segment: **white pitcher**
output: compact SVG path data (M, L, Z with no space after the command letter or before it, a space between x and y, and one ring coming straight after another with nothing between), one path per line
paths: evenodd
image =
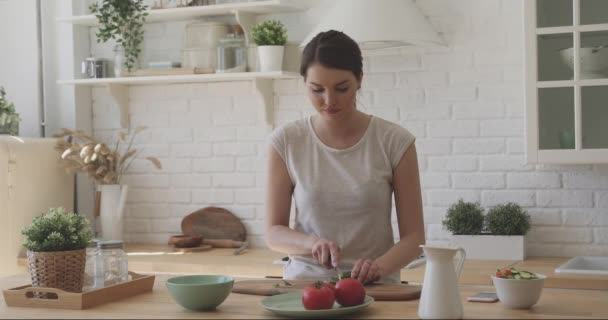
M463 308L458 287L458 282L466 255L464 249L460 248L444 248L421 245L427 260L421 296L419 303L418 316L422 319L461 319L463 316ZM456 271L452 260L457 252L461 252L461 257L457 264Z

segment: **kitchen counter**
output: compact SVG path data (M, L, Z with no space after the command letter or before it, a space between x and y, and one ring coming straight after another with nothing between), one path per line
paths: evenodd
M173 252L171 247L167 246L132 245L128 246L130 270L139 273L193 273L216 274L228 274L243 277L283 277L283 264L273 264L273 261L281 260L285 255L266 249L248 249L240 255L233 255L233 249L225 249L215 248L208 251L196 253L179 253ZM463 272L460 279L460 284L477 284L492 285L489 275L493 273L497 266L507 267L516 263L518 261L496 261L466 260L463 268ZM401 273L401 280L417 283L421 283L424 277L425 264L412 269L403 269Z
M140 273L197 274L227 274L242 277L282 277L283 271L283 265L272 262L280 259L286 255L262 248L248 249L239 255L233 255L233 249L226 249L214 248L208 251L189 253L173 252L171 247L164 245L144 245L130 244L126 247L129 254L129 270ZM524 261L496 260L466 260L458 283L465 285L492 285L490 275L495 273L496 269L514 266L521 269L539 273L549 276L544 286L552 288L591 289L608 290L608 276L584 276L556 274L552 271L570 258L535 257L529 257ZM401 269L401 280L413 283L422 283L424 276L425 264L412 269ZM20 258L20 264L25 268L26 260Z
M37 308L27 308L7 307L3 300L0 306L0 318L150 318L200 318L204 319L277 318L274 314L264 309L259 305L263 297L250 295L232 294L214 312L194 312L185 310L172 301L165 286L165 282L169 275L157 275L153 292L136 296L120 301L110 303L86 310L72 310ZM589 290L555 289L545 288L538 304L528 310L512 310L504 308L501 303L480 303L466 302L466 297L475 293L493 291L493 287L487 286L465 285L460 288L465 318L603 318L608 318L608 291ZM375 302L361 312L353 315L348 318L382 319L399 318L417 318L418 300L398 302ZM29 277L26 273L0 279L0 288L5 289L29 283Z

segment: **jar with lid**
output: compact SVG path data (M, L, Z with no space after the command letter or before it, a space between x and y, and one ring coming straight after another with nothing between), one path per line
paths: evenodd
M219 45L217 49L217 64L216 73L242 72L246 72L247 66L247 48L245 45L244 35L240 32L242 30L239 25L234 27L234 32L227 35L219 41Z
M127 255L124 250L124 242L119 240L113 240L109 241L98 242L98 265L100 269L103 281L103 287L114 285L123 282L128 281L128 264Z
M101 287L101 283L97 266L98 252L98 248L97 248L99 240L94 238L89 244L86 249L85 275L84 280L82 291L87 292Z

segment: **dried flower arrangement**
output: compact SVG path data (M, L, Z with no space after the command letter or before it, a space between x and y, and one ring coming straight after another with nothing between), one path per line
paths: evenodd
M79 130L73 131L65 128L60 130L54 137L61 138L56 145L56 149L62 152L61 160L67 172L72 173L81 172L86 173L99 184L120 184L120 180L123 175L129 168L138 153L138 150L132 148L133 141L136 135L145 129L145 127L138 127L131 135L126 150L121 154L120 152L121 142L127 143L127 132L119 132L119 138L116 142L114 149L110 149L106 144L101 142ZM145 159L149 161L158 169L162 168L160 161L154 157L146 157Z

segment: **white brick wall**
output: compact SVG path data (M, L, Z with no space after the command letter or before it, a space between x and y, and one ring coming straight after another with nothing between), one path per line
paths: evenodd
M523 44L524 38L522 24L523 0L417 0L417 4L448 43L448 47L410 48L365 53L365 77L359 105L365 111L403 125L417 136L428 243L446 244L451 236L440 224L447 208L460 198L478 202L487 207L514 200L531 213L533 227L529 235L531 255L553 255L608 254L608 168L589 165L574 166L528 165L525 161L525 145ZM254 245L263 245L264 191L266 164L266 140L270 131L263 122L263 107L259 98L252 95L250 82L232 83L187 84L164 86L137 86L130 89L131 124L151 127L136 140L136 148L145 148L144 154L158 156L165 167L159 172L145 161L136 161L125 181L132 187L127 209L126 232L129 241L165 243L168 235L178 232L180 218L203 206L219 205L230 209L244 221ZM313 113L300 80L275 81L275 124L280 125ZM147 30L144 60L178 58L184 22L150 25ZM95 88L94 96L95 135L107 138L118 131L117 112L104 88ZM308 28L299 24L297 14L281 16L290 27L290 35L305 35ZM108 45L99 45L92 41L92 53L108 54Z

